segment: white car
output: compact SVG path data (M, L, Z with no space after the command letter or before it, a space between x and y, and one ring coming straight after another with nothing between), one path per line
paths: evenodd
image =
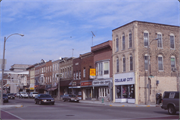
M38 92L31 92L29 96L31 98L35 98L36 95L38 95Z
M28 94L25 92L20 92L19 98L28 98Z

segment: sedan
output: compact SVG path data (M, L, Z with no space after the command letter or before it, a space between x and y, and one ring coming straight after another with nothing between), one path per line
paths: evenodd
M8 93L7 96L8 94L8 99L15 99L15 97L14 93Z
M63 101L65 102L66 101L70 101L68 102L72 101L79 102L79 98L75 95L71 94L67 94L63 96Z
M44 104L50 104L54 105L55 101L54 102L54 98L52 98L52 96L48 94L39 94L35 97L34 101L35 99L35 104L41 104L39 105Z

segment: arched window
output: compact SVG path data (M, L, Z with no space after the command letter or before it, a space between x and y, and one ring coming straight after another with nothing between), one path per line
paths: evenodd
M163 48L162 37L162 33L157 33L158 43L158 48Z
M144 58L144 62L145 70L148 70L148 54L145 54Z
M127 71L126 70L126 60L124 55L123 57L123 72Z
M163 70L163 56L162 55L158 55L158 70Z
M122 50L125 50L125 34L123 34L122 39Z
M130 71L134 70L133 69L133 58L131 54L130 56Z
M132 33L130 31L129 36L129 48L132 48Z
M176 61L175 56L171 56L171 70L173 70L176 66Z
M148 47L149 43L149 35L148 31L144 31L144 46L147 47Z
M173 38L175 38L174 35L175 34L170 34L170 48L173 49L175 48L175 39Z
M117 74L119 71L119 58L117 56L116 61L117 72L116 70Z
M119 49L119 40L117 35L116 38L116 53Z

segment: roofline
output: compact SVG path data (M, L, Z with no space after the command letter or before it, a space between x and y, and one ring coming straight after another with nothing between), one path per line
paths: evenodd
M120 28L128 25L135 22L148 23L152 24L156 24L168 26L176 27L180 27L180 26L172 25L159 23L154 23L152 22L142 21L135 20L126 24L116 28L111 31L113 31Z

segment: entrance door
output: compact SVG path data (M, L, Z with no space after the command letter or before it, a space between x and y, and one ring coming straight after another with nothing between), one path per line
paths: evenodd
M91 89L86 89L86 100L91 100Z

